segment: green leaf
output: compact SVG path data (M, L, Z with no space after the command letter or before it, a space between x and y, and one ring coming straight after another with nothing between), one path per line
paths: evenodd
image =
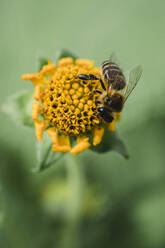
M69 57L73 58L74 60L78 58L78 56L76 55L71 51L65 48L58 50L56 56L56 62L60 59L62 58Z
M126 146L123 141L119 136L115 130L115 132L111 132L106 129L108 128L105 128L105 130L103 138L100 144L96 146L91 146L91 150L96 152L101 153L112 151L115 151L122 155L125 159L128 159L129 157L128 152Z
M8 98L4 104L2 106L2 111L6 113L15 121L20 125L23 126L33 127L34 126L34 122L31 115L32 111L32 102L34 101L33 96L33 91L22 91L9 97Z
M61 158L62 158L65 153L59 152L53 152L52 149L52 142L49 136L46 132L44 132L43 137L42 143L37 141L36 150L36 155L37 159L36 168L32 171L36 172L40 172L48 168L56 162Z

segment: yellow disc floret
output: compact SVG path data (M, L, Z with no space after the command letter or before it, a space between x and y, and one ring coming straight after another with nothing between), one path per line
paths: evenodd
M93 95L91 99L91 92L100 86L98 81L83 81L78 78L78 74L91 74L100 75L100 69L93 66L91 62L84 60L77 60L74 66L73 61L69 58L69 64L66 64L67 60L63 59L59 61L59 66L55 73L47 84L41 96L41 101L43 104L43 114L52 126L58 127L56 128L63 133L71 136L75 136L91 131L94 126L100 124L100 119L98 118L97 111L95 103L95 98ZM79 66L83 64L83 67Z

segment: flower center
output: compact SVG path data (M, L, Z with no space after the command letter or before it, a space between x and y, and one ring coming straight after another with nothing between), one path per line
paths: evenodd
M44 90L41 96L41 101L43 105L43 114L50 124L51 125L57 127L59 131L65 134L72 135L77 135L85 133L92 130L93 127L100 124L100 119L98 118L97 109L95 103L96 95L91 96L91 92L92 92L96 89L100 88L99 81L84 81L77 78L78 74L94 74L100 76L99 68L93 67L87 65L83 67L76 65L68 65L64 66L58 67L56 71L49 81L46 85Z

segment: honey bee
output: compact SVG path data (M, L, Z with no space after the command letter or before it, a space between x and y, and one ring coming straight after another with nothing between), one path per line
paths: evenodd
M102 88L102 91L101 91L97 89L92 92L91 95L92 97L95 93L100 95L96 101L98 116L102 118L105 122L109 123L113 121L114 117L114 114L122 111L124 104L131 93L136 86L141 76L142 72L142 68L140 65L135 67L129 72L129 76L127 80L126 79L122 71L117 63L110 61L112 60L106 60L108 61L104 61L101 65L102 76L101 78L95 75L91 74L88 75L84 74L79 74L78 78L85 81L86 80L99 80L100 83Z

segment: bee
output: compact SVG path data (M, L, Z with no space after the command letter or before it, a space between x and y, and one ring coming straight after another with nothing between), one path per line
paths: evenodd
M114 118L114 114L122 111L124 105L127 99L133 90L136 86L140 78L142 73L142 69L140 65L135 67L129 72L129 76L127 81L122 71L117 63L110 61L112 60L107 60L102 63L101 66L102 77L101 78L95 75L91 74L88 75L84 74L79 74L78 78L85 81L86 80L97 80L100 82L102 89L102 91L101 91L97 89L92 92L91 95L92 96L95 94L99 94L99 96L95 103L96 103L97 108L98 116L108 123L112 122Z

